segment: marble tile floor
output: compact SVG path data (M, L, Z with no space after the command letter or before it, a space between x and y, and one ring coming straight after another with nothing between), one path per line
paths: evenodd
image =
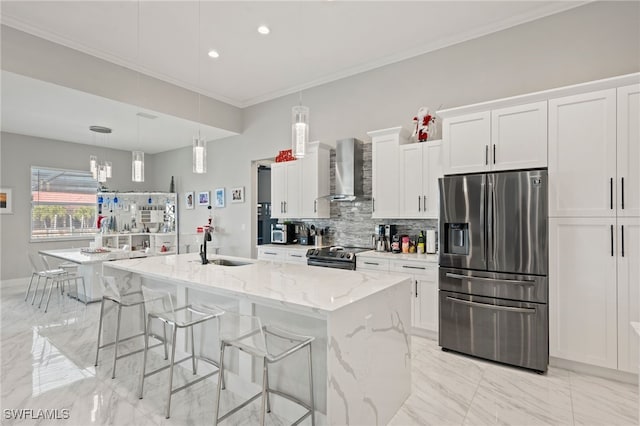
M94 363L99 304L84 305L64 297L52 299L48 314L24 302L24 285L0 286L0 400L2 425L199 425L212 423L216 375L173 396L171 419L165 419L166 375L161 373L148 379L145 385L145 399L137 398L138 368L142 359L141 354L119 359L117 379L111 379L110 349L101 352L101 364L95 369ZM434 341L413 336L413 393L389 424L396 425L638 425L638 395L637 386L550 367L546 376L442 351ZM68 411L68 420L16 420L11 417L11 409L32 409L35 416L38 409L57 409L60 418ZM254 402L250 407L223 423L231 425L258 425L258 403ZM268 425L285 425L284 419L272 414L268 416ZM223 394L223 407L230 405L235 397L230 391ZM151 364L162 363L162 356L150 356ZM178 382L190 375L186 369L181 369Z

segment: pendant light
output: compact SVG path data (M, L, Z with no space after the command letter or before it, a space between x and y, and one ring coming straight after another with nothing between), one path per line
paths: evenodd
M132 182L144 182L144 152L140 151L132 151Z
M140 151L132 151L132 182L144 182L144 152ZM140 0L138 0L137 5L137 54L138 62L140 59ZM137 123L137 136L138 146L140 143L140 117L137 113L136 117ZM138 70L137 75L137 86L138 96L140 96L140 73Z
M201 96L198 91L198 135L193 138L192 158L193 170L192 168L194 174L205 174L207 171L207 153L206 140L202 138L200 133L201 105ZM200 18L201 14L200 9L201 4L198 0L198 18L197 29L198 33L197 52L197 63L198 89L199 91L200 75L200 44L201 39L200 28Z
M300 105L292 107L292 154L297 158L301 158L305 157L306 147L309 137L309 108L305 106L302 106L302 99L300 93Z
M112 161L107 161L99 162L97 155L90 155L90 170L94 179L95 179L100 183L105 183L108 179L112 177ZM95 143L95 133L105 134L105 140L102 144L103 146L107 145L106 141L107 135L113 131L110 128L102 126L93 125L89 127L90 131L94 132L94 145Z

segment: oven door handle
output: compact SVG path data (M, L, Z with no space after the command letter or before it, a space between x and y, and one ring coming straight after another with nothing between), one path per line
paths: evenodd
M476 302L463 300L447 296L446 299L452 302L470 306L475 307L479 307L489 309L505 311L518 313L522 313L531 314L536 313L536 308L523 308L503 306Z
M534 285L536 281L532 280L515 280L505 279L491 278L471 276L464 275L460 274L450 273L445 273L446 277L452 278L463 279L469 279L485 281L501 282L513 284L524 285Z

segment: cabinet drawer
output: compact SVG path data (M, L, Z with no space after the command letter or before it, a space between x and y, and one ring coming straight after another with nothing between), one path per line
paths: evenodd
M366 258L356 257L356 270L375 270L389 272L389 259L370 258Z
M258 253L258 259L263 260L283 262L286 260L286 250L270 248L259 248Z
M437 271L438 265L434 263L430 263L414 261L406 261L399 260L395 261L391 261L389 270L393 272L398 272L412 274L425 280L437 281Z
M307 264L306 252L301 250L289 250L286 254L286 262L290 263L303 264Z

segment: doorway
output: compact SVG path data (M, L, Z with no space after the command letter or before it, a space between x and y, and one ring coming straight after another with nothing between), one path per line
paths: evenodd
M273 159L254 160L252 166L254 191L251 192L255 195L255 200L252 211L252 241L255 241L252 245L252 257L257 258L257 246L271 243L271 225L279 220L271 218L271 166Z

